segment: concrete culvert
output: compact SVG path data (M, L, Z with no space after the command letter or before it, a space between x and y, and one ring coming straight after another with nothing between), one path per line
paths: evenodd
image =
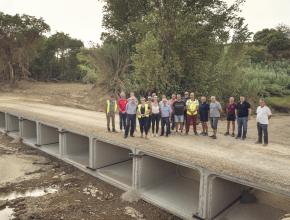
M0 112L0 131L4 131L6 126L5 117L5 113L4 112Z
M10 136L14 138L21 136L19 134L19 118L16 116L10 114L6 114L6 128L9 136Z
M42 150L52 155L56 156L60 155L60 154L59 133L57 128L52 127L44 124L40 124L39 127L38 141L38 145L41 149Z
M133 159L128 155L133 152L129 149L118 146L100 141L95 142L94 162L93 166L96 170L97 175L103 179L120 188L124 189L128 189L132 187L133 175L132 176L133 170Z
M140 158L138 158L138 171L137 184L141 195L143 199L169 211L176 215L186 219L192 219L192 215L198 212L199 204L200 174L198 170L192 169L169 162L147 155L144 155Z
M233 220L277 220L286 213L290 210L290 202L289 198L266 192L227 180L218 177L214 177L210 182L210 194L208 204L209 209L208 212L209 219L215 220L222 220L226 219ZM283 205L277 200L283 201Z
M70 162L75 163L84 167L90 166L89 165L89 139L88 137L73 133L69 132L65 132L63 135L64 140L63 147L63 154L64 158L69 160Z
M23 143L24 143L31 146L35 146L36 143L37 145L37 135L36 126L36 122L30 120L24 119L20 121L20 123L21 135Z

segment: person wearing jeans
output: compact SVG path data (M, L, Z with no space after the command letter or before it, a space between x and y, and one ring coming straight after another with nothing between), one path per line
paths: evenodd
M125 132L126 126L126 121L127 117L126 110L126 106L128 102L128 99L127 101L126 96L124 92L121 92L120 97L119 101L118 99L119 116L120 130L124 129Z
M251 111L251 105L246 101L244 96L240 96L240 102L237 104L235 112L237 119L238 129L238 133L236 139L242 138L242 140L245 140L247 135L247 128L248 120L250 119Z
M161 120L161 136L164 136L165 128L166 125L166 137L168 137L170 133L170 124L171 112L171 108L169 103L168 103L166 98L163 98L162 101L161 105L160 103Z
M126 126L124 138L127 138L130 130L130 136L133 137L134 137L135 128L136 124L136 119L137 105L138 107L137 100L134 98L130 98L126 106L126 110L127 118Z
M144 137L143 134L144 133L145 133L145 137L147 140L148 136L148 121L150 113L150 109L148 104L146 102L145 98L141 98L141 104L138 105L137 114L138 119L139 121L141 136L142 139Z
M259 103L260 105L257 109L256 114L257 112L257 116L256 121L257 121L258 139L257 144L261 144L263 143L262 140L264 136L264 144L262 145L267 146L268 144L268 129L269 119L271 118L272 114L270 108L265 105L265 101L264 99L260 99Z

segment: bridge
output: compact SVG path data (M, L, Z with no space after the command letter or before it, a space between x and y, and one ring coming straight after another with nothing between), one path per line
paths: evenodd
M23 102L11 99L0 100L0 131L14 138L21 138L24 143L47 153L74 166L83 171L123 190L137 192L141 198L184 219L274 220L278 219L284 214L290 211L290 146L277 143L272 143L266 148L254 145L252 141L238 141L225 137L221 137L216 141L205 137L183 136L158 137L145 140L138 137L125 139L122 133L106 133L106 121L104 113L45 104L34 102Z

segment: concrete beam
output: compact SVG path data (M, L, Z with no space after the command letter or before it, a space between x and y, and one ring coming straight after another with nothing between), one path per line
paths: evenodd
M36 122L31 120L23 119L22 118L19 120L20 134L21 139L22 137L23 143L24 143L33 147L37 144L37 129Z
M54 127L49 126L41 123L37 123L37 146L39 146L41 150L55 156L59 156L60 154L60 140L59 129Z
M20 132L19 134L20 129L19 120L18 116L10 115L12 114L5 113L5 121L6 127L5 129L8 135L14 138L16 138L20 136Z

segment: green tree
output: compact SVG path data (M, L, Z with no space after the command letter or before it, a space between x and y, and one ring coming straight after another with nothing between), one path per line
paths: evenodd
M41 38L43 33L49 31L49 27L42 19L38 19L32 16L24 15L10 15L0 12L0 48L1 72L3 80L8 80L12 83L14 83L16 79L23 78L27 78L31 74L29 68L31 61L35 58L37 46Z

